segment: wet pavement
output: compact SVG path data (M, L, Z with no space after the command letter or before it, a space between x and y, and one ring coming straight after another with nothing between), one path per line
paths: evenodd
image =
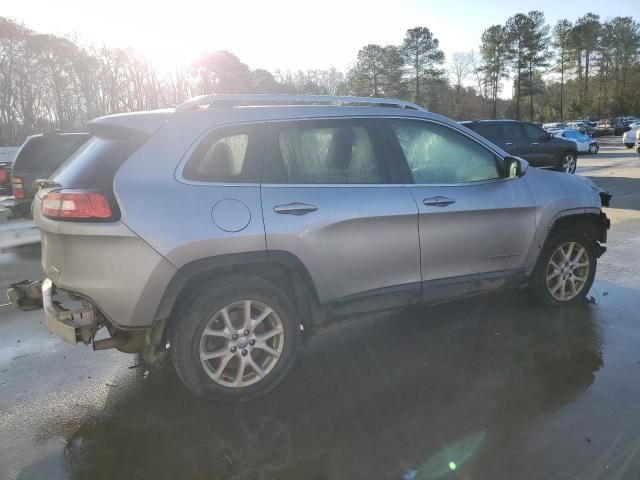
M143 367L135 356L66 345L45 331L41 312L22 313L0 306L0 479L371 479L640 479L640 283L635 273L640 266L640 255L625 256L640 238L640 223L633 210L640 207L639 191L631 188L623 204L613 204L614 229L589 303L562 309L533 307L520 292L505 292L462 302L383 315L359 317L324 330L301 353L285 381L266 398L230 407L199 400L187 393L167 361L154 368ZM39 274L38 247L26 247L0 254L0 285ZM596 157L598 176L619 190L629 186L616 178L634 178L640 171L638 158L612 148L611 156Z

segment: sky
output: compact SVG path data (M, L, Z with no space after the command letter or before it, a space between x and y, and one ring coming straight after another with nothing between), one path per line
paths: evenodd
M311 2L288 0L255 1L239 0L218 1L174 0L170 2L139 0L4 0L0 8L0 16L11 18L38 32L68 36L86 45L130 47L147 56L161 70L172 69L175 65L186 64L208 50L229 50L252 68L291 70L321 69L335 67L343 71L353 64L358 50L368 43L401 44L407 29L417 26L427 26L434 34L448 59L453 52L477 50L483 30L494 24L503 24L510 15L535 9L542 10L550 25L562 18L574 20L590 11L600 15L604 20L621 15L629 15L640 21L640 0L617 0L613 2L598 0L511 0L459 0L455 2L444 0L388 0L384 2L353 0L319 0Z

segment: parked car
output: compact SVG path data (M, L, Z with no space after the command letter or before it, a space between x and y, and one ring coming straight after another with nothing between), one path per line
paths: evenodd
M560 130L569 128L569 127L566 123L560 122L555 122L553 123L545 123L541 126L546 130Z
M66 161L68 157L90 138L90 134L86 132L59 132L55 132L32 135L25 140L17 154L13 166L12 181L14 198L17 204L17 211L20 216L26 218L31 217L31 206L37 189L36 180L47 178Z
M536 125L529 122L523 122L512 120L482 120L470 122L463 122L463 125L486 138L511 154L523 158L536 167L553 169L570 173L574 173L577 165L577 149L574 142L558 138Z
M591 122L587 120L575 120L577 121L568 123L569 128L577 130L586 135L593 137L599 136L599 131L597 130L595 122Z
M575 142L578 153L585 153L596 154L599 150L599 146L598 142L594 141L593 138L578 131L573 129L568 129L564 130L558 130L553 132L554 136L567 140Z
M621 135L628 130L628 127L624 125L624 124L620 117L613 117L611 118L603 119L598 122L597 127L603 134L613 135L617 136Z
M537 170L465 127L407 102L391 99L289 95L216 95L196 98L170 110L108 116L93 120L88 127L95 136L40 189L34 203L34 219L42 234L42 264L47 278L44 282L18 285L8 292L11 303L26 310L43 303L47 328L70 343L92 342L94 349L116 348L152 359L167 346L178 375L190 391L209 398L227 401L245 400L270 392L290 369L303 338L307 342L316 330L334 320L360 313L447 301L504 288L526 288L542 304L561 306L583 301L592 284L610 223L600 207L610 198L585 177ZM100 328L107 329L111 337L95 340ZM64 310L58 302L69 293Z
M628 116L626 117L621 117L620 119L622 122L624 126L630 126L630 124L636 122L640 121L637 117L633 116Z
M11 172L12 162L0 162L0 196L8 196L12 194L11 181Z
M631 129L624 133L622 139L622 143L629 149L633 148L636 142L636 135L640 127L640 121L629 123L628 127Z

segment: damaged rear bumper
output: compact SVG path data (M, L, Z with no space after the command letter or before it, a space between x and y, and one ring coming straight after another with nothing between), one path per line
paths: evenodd
M83 301L73 303L80 303L80 307L71 309L64 308L59 302L54 300L55 287L51 280L47 278L43 281L26 281L15 284L7 291L7 297L12 305L21 310L28 311L43 308L45 313L45 322L48 330L66 342L74 345L80 342L87 344L91 341L97 329L96 313L91 303Z

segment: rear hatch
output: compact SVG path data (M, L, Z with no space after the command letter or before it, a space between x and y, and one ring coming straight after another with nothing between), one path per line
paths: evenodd
M154 131L141 131L118 124L120 118L107 118L89 126L93 137L79 149L42 185L35 197L33 206L34 220L42 234L42 266L46 276L51 279L57 288L69 291L92 301L106 317L116 324L122 322L129 325L149 318L152 302L138 304L146 284L153 272L172 269L161 256L120 221L121 209L114 191L114 179L118 170L152 135Z

